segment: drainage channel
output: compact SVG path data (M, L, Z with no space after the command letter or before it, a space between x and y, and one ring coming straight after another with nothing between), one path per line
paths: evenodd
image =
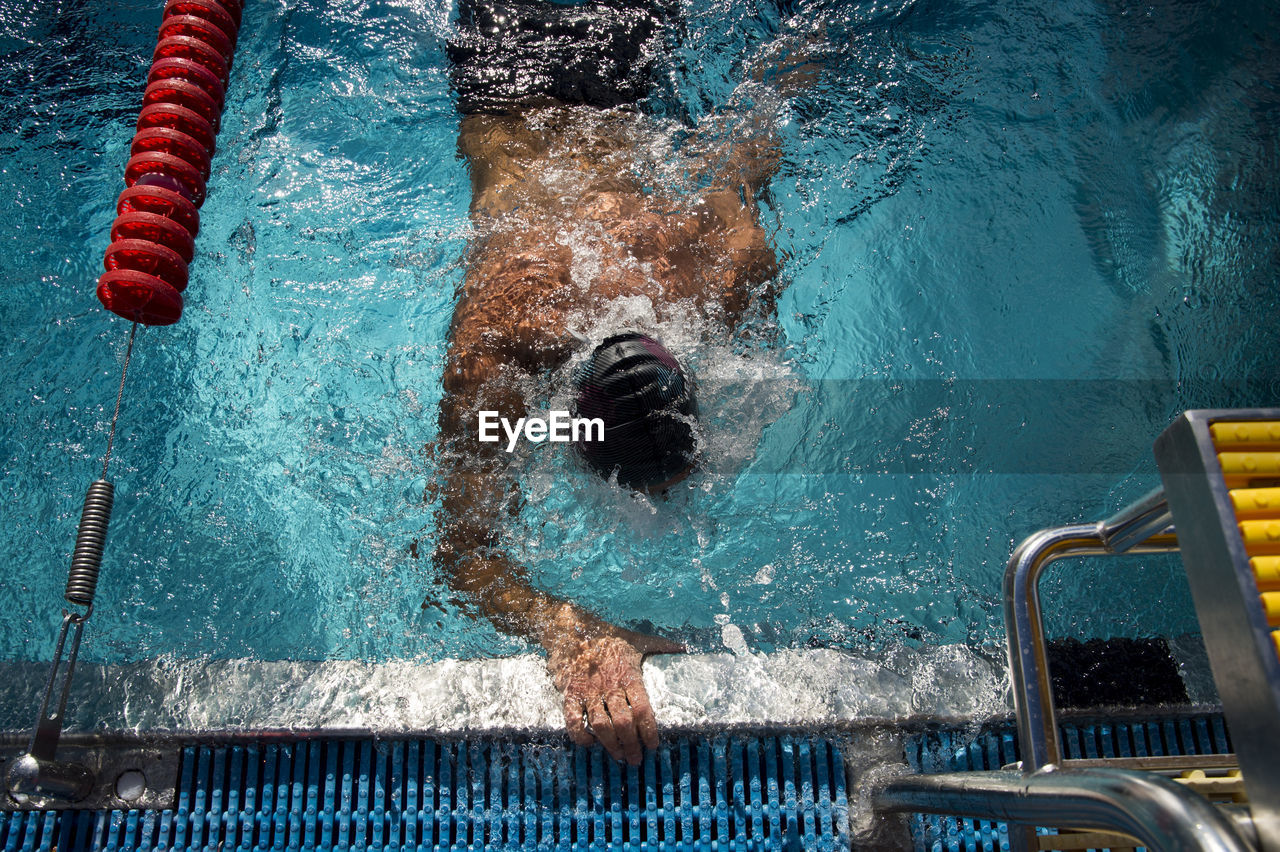
M103 777L116 778L99 809L51 811L15 810L0 814L0 849L68 849L439 848L603 848L842 849L849 845L849 812L843 756L836 741L802 734L771 736L737 734L676 739L647 754L640 767L626 767L611 760L599 749L586 750L557 743L491 740L429 740L319 739L189 746L163 757L140 746L132 756L122 749ZM123 801L142 782L134 773L145 775L147 804ZM167 805L158 783L172 770L175 779Z

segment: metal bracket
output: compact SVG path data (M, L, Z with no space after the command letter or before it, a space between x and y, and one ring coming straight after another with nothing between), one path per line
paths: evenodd
M64 744L60 748L61 761L51 767L71 766L84 771L91 779L85 796L73 802L60 798L28 794L20 801L11 794L0 796L0 811L40 810L50 808L88 810L168 809L174 807L181 760L181 747L128 743ZM0 748L0 770L7 776L16 771L23 772L22 763L33 757L15 746L8 749ZM43 762L39 767L42 773L50 771L51 765Z

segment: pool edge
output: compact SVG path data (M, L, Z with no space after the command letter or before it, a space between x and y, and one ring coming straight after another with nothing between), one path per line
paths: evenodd
M267 731L452 736L509 734L554 735L563 730L560 702L539 656L523 655L494 660L396 661L375 664L356 661L153 660L116 666L82 664L77 670L67 720L67 735L172 733L209 734ZM966 721L1008 713L1008 688L1004 667L960 644L888 650L875 657L830 649L787 650L768 654L727 653L656 656L645 661L645 681L662 728L672 731L765 728L814 729L873 724L898 724L911 719ZM0 675L9 686L0 701L0 736L9 741L29 730L46 671L45 663L0 664Z

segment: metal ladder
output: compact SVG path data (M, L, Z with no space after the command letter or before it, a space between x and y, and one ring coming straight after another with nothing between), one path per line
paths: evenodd
M1042 849L1034 825L1121 833L1129 838L1088 836L1087 845L1142 846L1158 850L1252 850L1280 852L1280 630L1280 513L1280 409L1187 411L1157 439L1154 449L1164 485L1106 521L1041 530L1023 541L1010 558L1004 578L1005 618L1021 763L998 771L909 776L887 785L875 798L881 811L965 815L1011 822L1010 844L1018 850ZM1062 760L1037 583L1048 565L1064 557L1180 552L1187 572L1203 636L1237 754L1184 758ZM1171 777L1197 773L1200 789L1211 796L1215 786L1231 800L1240 797L1240 774L1248 802L1216 805Z

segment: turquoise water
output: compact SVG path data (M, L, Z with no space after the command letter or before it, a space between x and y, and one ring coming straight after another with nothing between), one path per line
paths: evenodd
M689 0L685 42L669 59L649 141L669 150L727 110L726 134L743 129L744 75L801 53L815 66L806 85L764 113L782 139L782 164L763 201L763 221L784 261L774 343L699 344L687 328L663 329L697 367L709 438L708 467L668 500L649 502L608 488L544 447L526 460L526 505L505 536L541 584L627 624L683 637L700 650L821 645L855 648L961 641L999 653L999 575L1014 543L1042 526L1103 517L1158 484L1149 444L1182 408L1280 401L1277 255L1280 232L1280 14L1268 3L1122 3L812 2L782 7L745 0ZM109 663L161 658L424 659L507 654L524 646L469 618L430 564L432 443L446 329L467 246L469 188L446 76L447 3L249 2L182 322L139 335L113 465L118 504L85 656ZM0 252L3 367L0 444L5 464L1 660L48 658L83 488L99 469L128 324L100 310L93 295L160 10L158 3L0 3ZM1150 559L1061 566L1047 582L1055 635L1180 634L1195 628L1177 561Z

